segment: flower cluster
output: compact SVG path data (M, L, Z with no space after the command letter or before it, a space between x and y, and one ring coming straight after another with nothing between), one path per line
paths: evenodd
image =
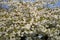
M1 7L0 10L0 40L60 40L60 9L58 8L51 9L49 8L44 8L42 3L39 4L39 2L31 3L28 2L24 3L16 2L14 3L14 2L9 5L9 9L7 11L4 6L4 8Z

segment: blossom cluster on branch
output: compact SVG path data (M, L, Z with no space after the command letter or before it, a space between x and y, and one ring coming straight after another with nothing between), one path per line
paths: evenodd
M60 8L53 8L55 9L45 8L42 1L41 3L39 2L32 3L26 2L27 3L23 2L24 3L18 2L13 2L11 3L7 3L10 5L6 6L4 3L4 5L1 3L2 6L0 6L0 40L60 40Z

